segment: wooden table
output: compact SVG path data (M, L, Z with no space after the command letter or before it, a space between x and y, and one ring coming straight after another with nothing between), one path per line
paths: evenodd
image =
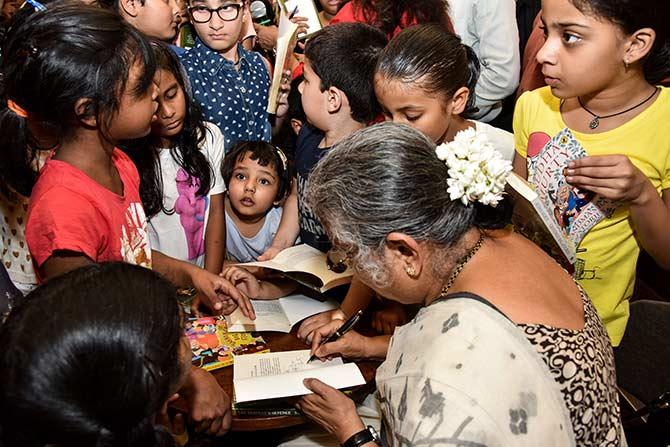
M304 416L261 416L233 415L231 431L252 431L277 429L295 426L308 422ZM307 349L306 345L296 337L295 333L299 325L296 325L291 333L267 332L260 333L272 352ZM374 389L374 378L379 362L373 361L363 361L357 363L366 382L366 385L354 388L352 394L353 400L362 401L366 395ZM211 371L224 391L231 397L233 396L233 366ZM185 404L179 401L175 407L181 411L185 409Z

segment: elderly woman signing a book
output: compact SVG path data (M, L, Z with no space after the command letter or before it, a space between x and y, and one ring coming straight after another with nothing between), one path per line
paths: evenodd
M507 228L511 206L502 193L510 167L481 135L469 130L459 134L451 144L437 146L409 127L387 123L367 128L342 141L321 160L311 175L308 200L337 248L346 254L346 261L366 284L382 296L406 304L423 305L414 320L396 330L393 336L368 338L351 331L337 341L323 345L316 352L318 357L385 358L375 377L383 418L381 440L359 419L353 402L340 392L312 378L304 383L315 393L301 398L296 406L347 446L487 445L516 446L625 445L621 432L612 352L608 337L591 303L567 273L534 244ZM336 323L320 328L313 339L313 347L337 328Z

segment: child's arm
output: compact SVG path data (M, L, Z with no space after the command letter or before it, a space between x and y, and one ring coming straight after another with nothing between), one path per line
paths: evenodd
M566 172L566 179L570 184L593 192L609 199L628 203L631 218L641 245L656 261L663 269L670 269L670 202L670 190L664 189L661 196L648 178L624 155L606 155L602 156L589 156L569 162Z
M224 211L224 193L212 195L210 198L210 203L208 219L205 235L205 260L204 265L206 270L217 275L222 272L225 252L225 241L226 235Z
M189 408L189 419L196 424L196 431L222 437L231 427L231 406L229 398L212 375L208 372L199 368L192 367L185 383L178 393L185 397Z
M93 261L82 253L64 250L57 250L42 264L40 270L43 281L53 277L58 276L80 267L93 263Z
M250 298L262 300L276 299L287 295L294 291L297 287L296 283L290 280L283 278L273 278L261 279L261 275L256 276L242 266L230 266L225 269L222 276L233 284L243 293Z
M524 179L527 179L527 160L517 152L515 152L513 160L513 171L517 174Z
M289 196L287 197L283 206L283 211L280 224L271 245L262 255L258 257L258 261L265 261L274 258L278 253L284 249L292 246L295 242L300 230L299 223L299 217L297 191L297 181L293 179Z
M242 294L228 281L193 264L167 256L157 250L152 250L153 268L175 285L179 287L193 286L207 301L206 305L211 309L218 312L231 313L238 305L246 317L255 318L253 308L247 297Z

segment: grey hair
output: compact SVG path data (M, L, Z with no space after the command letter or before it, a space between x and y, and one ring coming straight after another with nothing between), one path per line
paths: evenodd
M447 190L448 168L435 154L435 144L419 132L407 126L393 123L382 123L359 131L342 140L319 162L310 175L307 190L307 202L324 226L334 244L350 252L352 263L359 274L380 286L389 280L389 272L382 261L387 234L393 232L400 232L436 248L452 248L474 224L478 208L473 205L465 206L459 201L451 201ZM436 275L441 266L433 265ZM435 259L434 264L445 264Z

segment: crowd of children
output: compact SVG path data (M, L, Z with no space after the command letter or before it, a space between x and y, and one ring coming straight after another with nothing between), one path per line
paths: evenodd
M239 306L247 316L255 316L250 299L277 299L296 288L290 281L232 264L270 259L283 249L302 242L327 253L338 241L329 240L328 222L320 222L307 200L312 170L343 140L382 120L408 125L437 145L452 143L464 131L483 136L528 181L549 174L535 161L560 133L586 150L560 173L570 187L613 202L613 211L589 228L578 247L575 279L595 306L616 348L626 329L639 252L645 249L663 269L670 267L670 140L663 128L670 115L670 95L662 83L670 77L670 6L663 0L542 0L540 16L545 39L535 56L546 86L515 96L521 69L513 1L448 0L319 0L318 5L322 29L297 42L292 70L283 72L276 114L267 112L273 71L276 25L253 23L248 0L53 0L27 0L21 5L3 4L0 86L0 215L2 271L0 312L9 322L0 328L0 340L14 348L0 355L0 445L170 445L166 430L154 428L167 400L176 392L190 394L190 418L204 432L223 435L229 425L228 400L209 374L189 370L179 335L182 316L170 302L168 288L194 288L198 311L228 314ZM356 273L339 309L312 316L301 324L296 335L310 344L337 329L348 316L370 306L373 327L381 333L367 342L386 347L396 327L407 322L412 312L396 302L373 301L374 291ZM133 409L122 418L75 400L60 414L58 400L68 393L86 395L94 384L74 362L96 362L110 340L96 339L115 331L120 343L133 338L134 345L113 351L120 363L139 350L130 371L109 370L106 377L115 387L100 400ZM52 356L72 355L58 365L58 381L37 383L27 371L45 373ZM48 318L55 321L34 337L56 337L56 342L46 351L29 335ZM88 330L91 340L72 347L68 334ZM513 128L504 128L504 104L515 104ZM42 429L33 432L20 420L45 417ZM59 398L37 405L35 396L52 392ZM180 34L193 32L193 46L185 49ZM286 12L269 0L263 3L278 17ZM147 329L131 336L130 325ZM362 183L377 181L361 171ZM299 10L292 19L304 26ZM159 276L127 264L153 269Z

